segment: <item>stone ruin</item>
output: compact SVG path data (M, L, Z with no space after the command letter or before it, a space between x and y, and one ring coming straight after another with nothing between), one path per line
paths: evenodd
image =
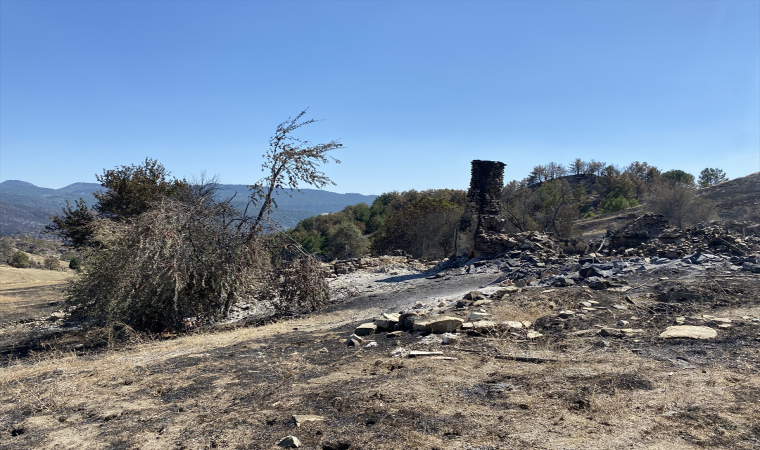
M456 257L480 257L498 254L503 250L502 246L494 241L491 236L501 234L507 221L501 212L501 194L503 186L503 173L505 164L497 161L472 160L471 165L471 181L467 196L467 202L457 230L455 246Z

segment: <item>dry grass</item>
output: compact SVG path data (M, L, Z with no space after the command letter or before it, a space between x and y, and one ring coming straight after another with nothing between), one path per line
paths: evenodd
M164 340L149 340L85 355L68 352L47 352L7 364L0 371L0 448L225 448L274 449L279 438L296 434L307 449L365 449L658 448L760 448L760 353L754 340L760 326L738 326L720 342L668 342L658 339L654 330L637 339L612 339L547 333L546 337L530 341L511 334L488 336L464 336L456 348L428 342L409 332L397 340L375 335L376 348L352 348L339 341L351 332L362 312L352 309L261 326ZM589 293L579 288L547 292L527 290L493 308L501 320L533 320L547 311L568 308L581 299L618 302L617 294ZM454 360L390 357L395 348L440 350ZM496 358L501 355L523 355L552 359L540 364ZM326 421L294 425L292 414L317 414ZM696 361L688 369L674 362L677 356ZM757 299L736 307L748 308Z
M62 288L66 280L72 276L73 271L53 271L37 269L21 269L0 265L0 325L20 320L44 316L61 308L61 302L63 301Z
M64 282L72 276L74 272L70 270L62 271L56 271L37 269L21 269L12 267L5 265L0 265L0 289L5 289L13 287L26 287L55 284L59 284Z

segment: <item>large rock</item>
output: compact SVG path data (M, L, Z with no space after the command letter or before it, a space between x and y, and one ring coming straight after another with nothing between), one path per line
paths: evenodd
M377 325L373 323L365 323L358 326L355 330L354 334L358 336L367 336L371 335L375 333L377 329Z
M375 319L374 323L378 328L388 330L392 330L399 321L400 317L398 314L387 313L383 313L380 317Z
M717 331L709 327L703 326L680 325L678 326L669 326L665 331L660 334L660 338L679 338L702 339L711 339L717 337Z
M444 316L437 318L413 323L413 331L421 331L433 333L442 333L454 331L461 326L464 320L459 318Z

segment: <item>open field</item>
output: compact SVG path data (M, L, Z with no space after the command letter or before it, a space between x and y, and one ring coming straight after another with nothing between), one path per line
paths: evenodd
M68 278L72 276L72 271L54 271L35 269L20 269L0 264L0 325L25 319L47 315L59 309L62 301L62 288Z
M409 276L346 279L366 290L322 313L255 327L244 327L153 341L124 329L109 336L108 345L90 348L74 344L94 339L94 332L71 332L65 340L58 336L28 356L10 359L0 371L0 448L223 448L274 449L282 437L296 435L306 449L332 449L691 448L760 449L760 276L746 272L716 273L704 276L664 269L648 276L658 282L632 279L626 296L616 289L596 290L575 286L555 289L530 288L486 305L495 320L531 321L542 336L529 340L524 330L461 333L456 345L441 345L440 336L408 331L395 338L382 333L367 338L361 347L348 347L344 341L358 324L385 310L398 310L400 304L454 295L456 287L494 275L454 275L441 281ZM718 337L710 340L662 339L658 333L678 321L718 329ZM656 300L654 294L675 289L692 293L688 299ZM409 357L411 350L441 351L442 357ZM322 420L296 424L292 415L318 415ZM585 313L560 320L561 309ZM631 331L617 331L619 320L628 320ZM581 308L581 302L594 302L594 308ZM384 285L372 293L371 284Z

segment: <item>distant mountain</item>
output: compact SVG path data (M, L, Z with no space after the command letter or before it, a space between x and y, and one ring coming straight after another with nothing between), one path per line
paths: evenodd
M92 194L104 188L98 183L75 183L59 189L42 188L28 182L17 180L8 180L0 183L0 235L19 234L38 234L42 227L49 222L47 218L60 213L67 200L72 204L80 198L84 198L88 205L93 205L95 200ZM325 213L337 212L348 206L363 202L370 205L377 196L351 193L341 194L315 189L304 189L300 192L293 192L290 196L283 192L278 192L275 199L279 207L272 216L285 228L292 228L302 219ZM234 197L233 204L239 209L244 209L250 192L246 185L223 184L219 186L218 198L223 199Z
M45 225L49 223L49 217L57 213L55 211L21 205L0 202L0 235L31 235L35 237L44 237L41 232Z

